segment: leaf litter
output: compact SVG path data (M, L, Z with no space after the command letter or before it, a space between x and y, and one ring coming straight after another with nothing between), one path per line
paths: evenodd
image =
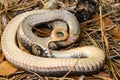
M85 27L82 27L83 32L81 32L88 35L82 35L82 40L81 40L73 46L80 45L78 46L91 45L96 45L102 48L105 52L106 58L105 65L102 71L96 75L90 76L85 77L85 80L119 80L120 76L120 42L119 44L120 38L119 34L120 32L120 13L119 15L120 9L120 5L119 0L104 0L101 2L98 1L100 0L93 0L99 4L98 9L93 15L96 15L97 13L97 18L95 17L93 17L90 19L81 23L80 22L80 26L84 26L85 24ZM35 9L42 9L42 7L44 7L47 0L0 0L0 23L0 35L1 37L3 30L4 32L5 27L10 20L15 16L21 13ZM36 79L41 80L80 80L80 76L70 76L66 77L67 75L72 69L64 76L62 77L55 77L41 76L34 72L30 71L26 71L22 69L16 68L8 63L7 61L2 54L2 50L1 50L0 57L0 79L3 80L11 79L14 80L28 80L28 79L32 80ZM68 7L75 6L77 2L77 0L59 0L59 7L61 7L63 9L68 9ZM50 30L45 29L40 31L40 28L38 31L36 28L36 35L43 36L49 36L50 34ZM20 46L22 44L19 44L20 50L21 49L26 52L29 53L23 46ZM9 71L8 69L9 67Z

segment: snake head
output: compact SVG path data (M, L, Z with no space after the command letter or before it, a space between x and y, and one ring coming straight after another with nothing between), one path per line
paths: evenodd
M33 44L32 47L32 53L37 56L44 57L50 57L50 55L48 51L43 49L43 48L35 44Z

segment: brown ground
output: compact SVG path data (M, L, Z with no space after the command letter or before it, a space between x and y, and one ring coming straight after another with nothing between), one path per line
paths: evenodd
M119 45L120 37L120 13L119 15L120 9L120 5L119 0L118 0L118 4L117 2L112 4L110 3L107 7L106 6L107 1L111 2L113 1L114 3L114 0L106 0L106 2L101 5L104 6L105 10L104 14L99 13L99 9L98 11L94 12L99 14L95 15L94 13L93 15L92 19L80 23L80 27L82 27L81 41L70 47L76 46L93 45L98 45L99 47L104 49L106 53L106 60L105 64L104 69L99 72L98 74L85 77L85 80L102 80L100 79L107 80L119 80L120 74L120 66L119 57L120 49ZM0 36L1 36L8 22L15 16L21 13L25 12L29 10L37 9L41 9L43 7L47 0L0 0L0 22ZM4 80L8 79L13 80L51 80L80 80L80 76L70 76L67 78L63 78L47 77L42 77L37 74L38 73L30 72L26 71L21 69L15 68L8 63L5 59L2 53L1 44L0 46L0 72L0 80ZM61 2L64 1L64 3L61 3L61 8L65 9L69 6L71 5L75 5L75 4L68 2L71 0L60 0ZM111 10L111 8L109 5L113 5L116 7ZM112 55L116 55L118 56L114 58ZM11 70L9 71L8 72L8 67ZM116 26L112 28L113 25L115 25ZM110 57L113 57L111 60ZM45 34L43 35L47 35L49 34ZM39 33L36 34L40 35ZM99 15L100 14L102 15L99 16ZM101 18L104 17L103 19ZM102 38L101 36L102 34ZM49 30L48 31L49 33ZM112 78L114 79L111 79Z

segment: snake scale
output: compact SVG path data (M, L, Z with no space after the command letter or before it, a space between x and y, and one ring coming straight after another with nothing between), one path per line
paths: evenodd
M64 55L69 57L72 56L80 56L79 62L78 60L78 58L48 58L40 57L28 54L27 54L18 48L16 40L16 36L17 32L18 29L20 24L27 16L44 12L41 10L33 10L35 11L31 11L23 13L17 16L10 21L6 27L3 33L1 42L2 46L3 53L8 61L14 65L21 68L28 70L31 70L36 72L40 74L41 75L50 75L54 76L63 75L70 70L73 66L75 67L71 72L70 74L79 74L77 75L85 74L94 73L99 71L103 66L105 58L104 52L100 49L96 47L92 46L80 47L68 50L61 51L61 53L66 53L61 56L63 56ZM56 53L54 52L55 56L58 52L56 51ZM74 65L77 62L75 61L78 61L77 64L75 66ZM60 15L63 17L65 17L65 15ZM60 56L58 53L58 57ZM70 25L69 22L68 25ZM61 14L60 12L59 14ZM70 52L72 53L69 53ZM71 55L68 55L69 54Z

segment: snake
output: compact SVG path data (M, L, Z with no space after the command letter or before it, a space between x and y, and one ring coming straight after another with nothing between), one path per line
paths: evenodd
M53 44L52 42L52 46L48 47L51 49L51 48L54 49L58 48L58 46L64 46L64 47L73 44L71 43L75 43L79 37L80 33L80 29L79 24L75 16L71 13L65 10L43 10L42 12L34 14L35 15L31 15L25 18L21 23L20 27L21 25L19 32L18 31L18 36L21 40L23 45L30 49L31 51L30 47L31 49L31 44L35 44L34 45L36 44L41 46L44 51L48 52L48 51L45 44L46 44L46 43L49 39L49 37L44 38L40 38L39 36L39 38L36 36L31 32L31 28L30 26L40 25L40 23L43 23L56 20L62 20L67 23L68 23L69 29L69 35L67 39L68 40L66 40L62 42L59 42L58 40L57 44ZM25 43L29 42L28 43L28 44ZM62 15L64 14L65 16ZM50 42L49 45L51 44ZM45 16L47 17L44 17ZM33 42L35 43L32 43Z
M35 14L40 13L43 11L41 10L32 10L34 11L29 11L21 14L13 18L7 25L5 29L1 38L1 40L2 50L4 55L9 62L17 67L30 71L33 71L41 75L50 76L61 76L65 74L73 67L74 67L70 73L71 74L85 75L95 73L99 71L104 66L105 54L103 50L99 48L94 46L90 46L80 47L68 50L61 51L61 50L58 52L64 53L63 55L70 57L71 56L79 56L79 58L53 58L40 57L29 54L27 54L23 51L17 46L16 37L17 32L19 28L20 23L24 20L27 16ZM60 56L57 51L56 51L58 55L60 57ZM76 61L78 63L75 65ZM64 16L63 14L62 16ZM71 55L68 55L69 54Z

